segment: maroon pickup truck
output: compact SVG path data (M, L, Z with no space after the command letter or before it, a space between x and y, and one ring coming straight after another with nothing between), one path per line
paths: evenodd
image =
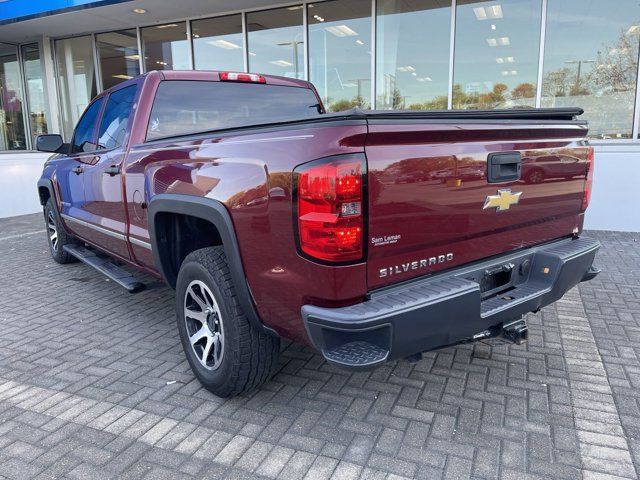
M587 125L578 119L581 109L392 112L353 110L328 114L311 83L292 79L230 72L150 72L101 93L86 109L69 144L56 134L38 137L38 149L55 153L46 163L38 185L52 257L61 264L80 259L134 293L144 287L123 264L162 279L176 291L177 322L184 350L195 375L206 388L221 396L235 395L264 383L276 369L281 336L315 347L329 363L348 368L368 368L396 358L420 359L421 352L457 343L499 336L518 343L526 340L527 328L522 316L558 300L567 290L599 273L592 265L599 243L580 235L592 185L593 151L586 141ZM543 167L543 175L527 173Z

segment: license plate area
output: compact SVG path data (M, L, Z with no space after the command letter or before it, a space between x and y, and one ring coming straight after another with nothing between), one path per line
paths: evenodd
M485 270L479 282L480 286L481 298L484 299L500 294L504 293L514 288L513 275L515 267L513 263L509 263Z

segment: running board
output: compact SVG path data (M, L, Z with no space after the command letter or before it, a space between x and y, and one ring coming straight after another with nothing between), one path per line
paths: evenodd
M128 272L115 263L112 259L98 254L90 248L84 246L71 244L63 246L64 250L86 264L90 266L107 277L111 280L124 288L131 293L136 293L145 289L145 285L137 280Z

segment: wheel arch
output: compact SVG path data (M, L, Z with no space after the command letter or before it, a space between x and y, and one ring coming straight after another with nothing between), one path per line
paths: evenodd
M148 205L148 223L154 261L159 272L165 280L171 287L175 289L179 267L177 269L172 265L171 252L167 240L162 235L166 225L162 225L167 213L200 219L213 225L219 235L221 244L225 251L230 271L239 301L243 310L251 322L260 329L272 334L276 335L274 331L264 325L257 314L245 274L235 231L231 218L226 207L219 201L207 198L181 194L158 194L151 199Z
M45 206L47 202L50 198L54 199L54 205L55 203L55 197L53 184L51 180L47 178L40 178L37 183L38 193L39 199L41 206Z

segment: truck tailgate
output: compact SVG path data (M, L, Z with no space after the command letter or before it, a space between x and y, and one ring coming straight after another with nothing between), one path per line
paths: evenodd
M372 289L577 233L582 229L582 204L589 148L585 141L587 127L585 123L563 118L520 118L510 119L477 114L475 119L422 119L400 114L369 119L369 130L365 148L368 165L368 286ZM498 152L509 152L505 160L520 158L519 180L488 182L488 157Z

